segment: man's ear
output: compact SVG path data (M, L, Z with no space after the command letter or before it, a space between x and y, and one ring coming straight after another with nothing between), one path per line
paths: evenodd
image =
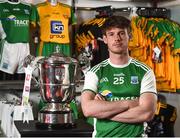
M127 34L129 35L129 39L132 39L132 33Z
M107 39L106 35L103 35L103 40L106 45L107 43Z

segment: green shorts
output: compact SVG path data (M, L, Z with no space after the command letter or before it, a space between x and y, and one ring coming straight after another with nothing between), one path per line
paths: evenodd
M40 42L40 43L37 49L36 54L38 56L48 56L54 52L56 52L57 49L59 49L59 51L63 53L63 54L67 56L71 56L71 48L69 44L51 43L53 42Z

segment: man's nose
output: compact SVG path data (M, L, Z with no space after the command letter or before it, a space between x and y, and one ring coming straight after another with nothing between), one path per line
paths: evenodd
M118 40L116 41L121 40L122 40L122 37L120 35L116 35L116 39L114 40Z

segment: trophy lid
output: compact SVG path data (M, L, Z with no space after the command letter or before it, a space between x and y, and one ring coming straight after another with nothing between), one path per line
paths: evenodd
M38 62L41 63L46 63L51 65L56 64L64 64L77 63L77 60L73 58L69 57L65 55L58 49L55 50L57 51L49 55L50 56L43 59L40 61Z

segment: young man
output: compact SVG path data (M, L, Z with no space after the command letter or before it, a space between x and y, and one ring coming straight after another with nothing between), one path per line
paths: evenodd
M156 84L155 76L152 70L146 65L136 60L129 56L128 49L128 42L130 38L130 21L124 17L118 16L113 16L108 18L102 28L104 42L108 45L109 55L109 59L103 61L99 64L95 66L86 73L84 86L82 95L81 96L81 104L83 112L86 117L94 117L94 128L93 137L137 137L141 136L144 132L144 126L145 122L150 120L153 118L156 108L157 97Z

